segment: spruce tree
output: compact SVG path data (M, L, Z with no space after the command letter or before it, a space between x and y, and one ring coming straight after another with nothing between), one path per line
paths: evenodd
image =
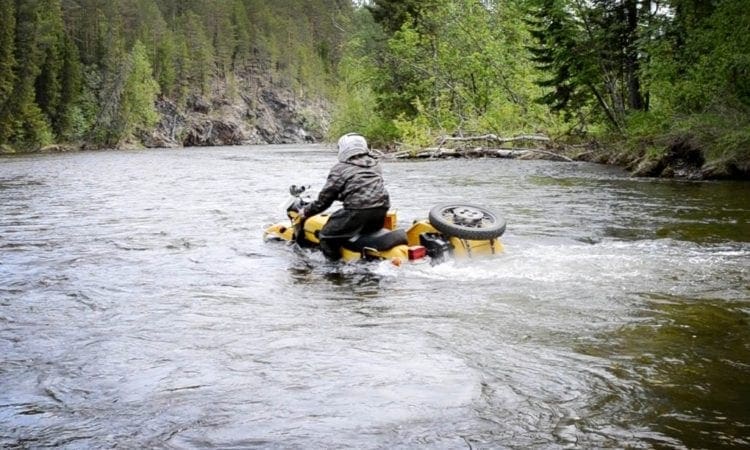
M82 92L83 85L82 80L83 74L79 54L76 46L72 39L66 36L63 43L63 52L62 54L63 64L61 72L61 87L60 96L61 112L60 116L55 124L55 131L58 136L64 140L69 141L81 134L88 125L83 117L79 102Z
M434 0L374 0L366 7L371 13L376 22L385 28L391 34L396 32L405 24L412 26L418 25L424 12L435 6L437 2Z
M11 127L7 139L11 143L23 148L32 148L42 146L52 142L53 136L48 119L42 110L36 102L36 82L41 72L45 57L45 48L43 44L49 39L46 27L45 7L48 6L44 0L16 0L16 27L15 52L16 64L15 77L16 81L7 112Z
M10 102L9 101L15 85L15 70L16 62L14 53L15 47L15 34L16 22L14 2L10 1L2 1L0 4L0 145L5 143L11 132L12 125L9 113Z
M120 109L120 120L123 125L123 133L122 138L128 139L138 131L148 131L158 122L159 116L155 108L155 103L159 90L159 84L153 79L151 65L149 61L146 48L140 41L136 41L129 57L129 63L130 69L125 82Z
M563 111L569 115L578 114L592 104L596 105L595 111L615 130L623 131L629 112L646 110L648 106L641 84L641 60L643 53L640 48L642 23L651 12L646 9L647 1L639 9L637 1L593 0L589 3L579 3L568 0L532 0L530 26L538 44L530 50L538 67L548 75L538 83L551 91L540 99L554 110Z
M45 114L54 131L59 130L61 117L64 109L61 99L62 81L62 73L64 62L64 40L65 36L63 27L62 14L59 0L42 0L37 16L42 20L42 26L39 38L39 45L42 55L42 61L40 65L40 73L35 82L36 102Z

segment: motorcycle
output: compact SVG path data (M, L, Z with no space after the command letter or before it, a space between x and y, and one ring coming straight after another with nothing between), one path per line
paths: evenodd
M435 206L429 210L428 219L415 220L408 229L397 228L397 216L395 211L389 211L380 230L367 234L357 234L346 240L340 249L343 261L370 260L389 260L399 266L402 262L428 260L433 264L441 262L450 257L467 258L499 254L504 250L499 238L505 232L506 222L502 217L486 208L470 204L451 203ZM289 221L266 226L263 235L265 241L278 241L295 242L303 247L317 247L320 242L319 233L331 215L325 212L302 220L298 212L313 200L307 193L309 187L293 185L289 188L290 198L283 206Z

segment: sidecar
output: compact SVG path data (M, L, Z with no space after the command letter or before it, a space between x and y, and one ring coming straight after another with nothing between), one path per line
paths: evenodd
M397 228L397 217L394 211L388 213L381 230L374 233L356 235L344 243L341 250L342 260L377 259L403 262L428 259L433 263L439 263L448 258L469 258L496 255L503 252L503 247L499 239L506 229L505 220L485 207L459 203L438 205L430 209L428 219L416 220L406 230ZM313 216L300 223L299 212L310 200L302 196L307 188L294 186L289 189L292 197L286 204L286 212L290 222L271 225L264 230L264 240L294 241L304 246L314 247L320 244L320 232L330 216L326 212Z

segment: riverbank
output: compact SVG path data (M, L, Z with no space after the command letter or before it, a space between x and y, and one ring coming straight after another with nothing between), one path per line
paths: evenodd
M636 177L652 177L697 180L719 179L750 180L750 159L743 158L741 154L724 154L713 158L707 144L702 145L699 139L691 135L676 135L669 138L644 138L628 140L609 137L574 142L568 139L554 139L542 134L519 135L510 137L501 137L491 134L474 136L462 137L445 136L438 138L435 145L427 148L406 150L400 149L386 153L386 157L397 159L489 158L524 159L543 159L572 162L579 161L621 166Z
M655 139L628 141L621 139L594 139L584 142L556 139L540 134L519 135L505 138L486 134L472 137L441 137L435 146L419 149L406 150L398 148L383 153L384 157L392 159L498 158L509 159L537 159L573 162L578 161L620 166L636 177L673 178L695 180L750 180L750 161L736 157L712 158L701 148L698 140L688 135L678 136L659 147L655 145ZM186 109L180 109L166 99L160 101L159 108L163 118L152 133L142 133L140 140L130 140L117 145L116 149L149 148L172 148L205 146L284 144L325 142L329 117L326 106L322 101L313 102L294 98L277 90L257 91L256 97L244 96L238 101L232 103L220 98L213 102L194 103ZM0 154L33 153L53 153L100 149L85 143L73 144L56 144L29 151L19 152L6 145L0 146Z
M707 142L694 134L681 133L665 136L610 141L604 144L597 142L589 144L590 150L574 157L579 160L618 165L623 167L635 177L644 177L674 178L696 180L750 180L750 158L742 148L735 149L727 148L716 150L717 142Z

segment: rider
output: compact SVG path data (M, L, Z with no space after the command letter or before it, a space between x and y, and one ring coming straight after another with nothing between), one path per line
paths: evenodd
M384 220L390 206L389 194L385 188L381 168L375 156L369 151L366 139L359 134L350 133L341 137L338 142L338 162L331 169L326 182L315 201L306 206L300 213L302 220L325 211L336 200L343 202L343 208L333 212L319 234L321 251L330 259L335 260L340 259L340 248L345 240L360 232L365 233L376 231L383 227Z

